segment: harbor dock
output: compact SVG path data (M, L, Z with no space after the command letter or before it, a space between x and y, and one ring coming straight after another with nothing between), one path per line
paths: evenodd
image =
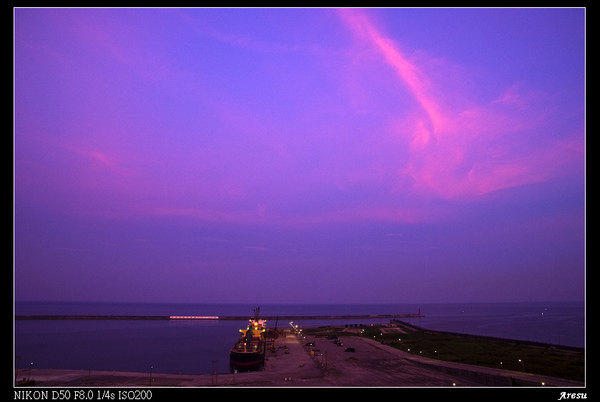
M497 369L443 361L414 355L363 337L344 337L343 348L325 338L313 336L297 336L286 329L284 335L276 340L274 352L269 350L263 370L239 373L187 374L146 373L76 370L45 370L41 369L23 370L16 374L17 379L29 378L35 381L35 386L50 387L54 386L177 387L487 387L507 387L520 386L543 387L583 387L584 383L522 372Z

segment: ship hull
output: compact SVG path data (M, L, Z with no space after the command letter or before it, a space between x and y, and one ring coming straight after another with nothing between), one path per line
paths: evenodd
M264 364L264 353L240 353L232 351L230 354L230 364L232 368L241 371L248 371L260 369Z
M254 319L249 320L249 324L246 330L240 330L240 337L230 352L230 365L232 369L240 371L247 371L260 369L264 365L265 357L265 341L266 321L259 318L260 307L255 310Z

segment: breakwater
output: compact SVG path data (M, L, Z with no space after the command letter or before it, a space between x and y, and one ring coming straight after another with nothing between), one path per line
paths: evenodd
M13 318L17 320L247 320L251 317L245 316L195 316L191 315L181 316L145 315L17 315ZM381 315L293 315L261 316L261 319L270 320L339 320L373 319L417 318L425 316L418 314L385 314Z
M539 347L549 349L554 349L570 351L580 353L584 353L586 348L566 345L555 344L547 342L514 339L502 337L484 335L480 335L457 332L428 329L399 320L394 320L398 325L398 323L415 331L439 334L446 334L465 338L478 339L488 341L501 341L515 344L516 345L526 345Z

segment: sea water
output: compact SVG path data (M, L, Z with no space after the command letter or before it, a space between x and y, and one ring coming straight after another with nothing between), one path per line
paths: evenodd
M15 363L18 369L42 368L204 374L229 372L229 351L248 321L207 320L14 320L14 347ZM261 315L274 316L417 314L420 310L422 318L401 318L410 323L429 329L580 347L585 347L585 308L582 302L550 303L506 303L345 305L261 305ZM236 304L149 304L127 303L60 303L16 302L15 315L156 315L252 316L255 306ZM373 318L349 320L297 320L293 323L304 326L370 324L386 324L390 319ZM269 320L268 327L289 327L289 322Z

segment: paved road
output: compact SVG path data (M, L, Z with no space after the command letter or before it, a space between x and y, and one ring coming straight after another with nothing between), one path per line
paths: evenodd
M327 381L333 386L397 386L401 387L414 386L437 386L441 387L462 386L482 386L478 383L467 379L461 379L424 366L419 366L410 360L390 352L392 348L384 346L367 339L355 337L340 338L343 345L339 346L332 341L324 338L310 338L314 343L319 355L315 357L325 370ZM355 352L349 352L347 348L352 348Z

